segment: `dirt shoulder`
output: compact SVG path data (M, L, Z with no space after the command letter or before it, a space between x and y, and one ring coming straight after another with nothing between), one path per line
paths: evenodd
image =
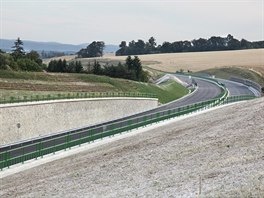
M147 132L85 151L76 155L45 164L1 179L0 184L0 197L132 197L196 197L201 186L202 197L264 197L264 99L253 100L219 109L153 129ZM199 185L201 177L201 185Z

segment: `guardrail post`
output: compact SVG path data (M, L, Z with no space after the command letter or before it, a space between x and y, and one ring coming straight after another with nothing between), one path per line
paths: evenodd
M22 164L24 164L25 158L25 150L23 146L22 152L23 150L22 160Z
M5 167L8 167L9 169L8 156L8 151L6 151L5 154Z
M43 147L43 142L41 140L40 145L40 149L41 157L42 159L44 154L43 150L44 146Z
M132 124L132 120L130 120L132 119L128 120L128 126L129 130L132 130L131 126Z
M64 146L64 151L66 151L67 147L67 136L65 136L64 141L65 139Z
M159 111L157 114L156 112L156 118L157 122L156 120L157 123L159 119L158 119L160 115Z
M71 149L71 137L69 133L68 135L68 139L67 137L68 141L68 148Z
M4 159L4 153L1 153L0 156L1 160L0 165L0 170L2 171L4 164L3 165L4 161L5 157Z
M103 134L106 129L106 126L104 125L102 126L101 139L103 139Z
M91 142L95 141L93 139L93 130L91 128L90 133L90 142Z

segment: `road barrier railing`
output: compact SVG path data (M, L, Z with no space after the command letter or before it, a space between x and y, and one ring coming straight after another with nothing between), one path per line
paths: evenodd
M162 121L184 115L210 108L220 105L245 100L253 99L256 97L250 96L235 96L226 98L226 92L222 97L190 105L167 110L138 117L130 119L119 121L112 123L93 128L73 130L63 134L62 136L56 136L45 140L41 140L38 142L31 143L11 149L6 148L2 149L0 147L0 169L8 168L14 164L23 163L29 160L41 158L45 155L50 154L54 154L59 151L69 149L75 146L80 146L86 143L90 143L96 140L108 137L142 127Z
M149 98L157 98L157 95L152 93L148 93L130 92L75 92L71 93L65 93L41 95L21 96L1 97L0 100L0 104L16 103L27 102L46 101L52 100L71 99L95 98L115 97L130 97Z
M262 91L262 87L257 83L248 79L240 78L238 78L233 76L229 79L232 81L236 81L235 82L241 83L247 86L252 87L258 91L261 96Z

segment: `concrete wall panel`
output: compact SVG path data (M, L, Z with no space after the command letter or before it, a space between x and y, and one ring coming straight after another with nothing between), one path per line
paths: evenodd
M50 101L46 101L30 103L23 103L16 104L0 105L0 145L7 144L23 140L28 139L72 129L112 120L120 118L151 109L157 107L158 103L157 99L131 98L101 98L99 99L82 99L70 100Z

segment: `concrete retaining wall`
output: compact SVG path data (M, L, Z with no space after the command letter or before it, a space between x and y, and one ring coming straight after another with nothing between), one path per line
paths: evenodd
M99 99L82 99L70 100L48 101L18 104L0 105L0 145L7 144L44 135L46 135L72 129L112 120L120 118L144 111L149 110L158 106L158 99L131 98L101 98Z

